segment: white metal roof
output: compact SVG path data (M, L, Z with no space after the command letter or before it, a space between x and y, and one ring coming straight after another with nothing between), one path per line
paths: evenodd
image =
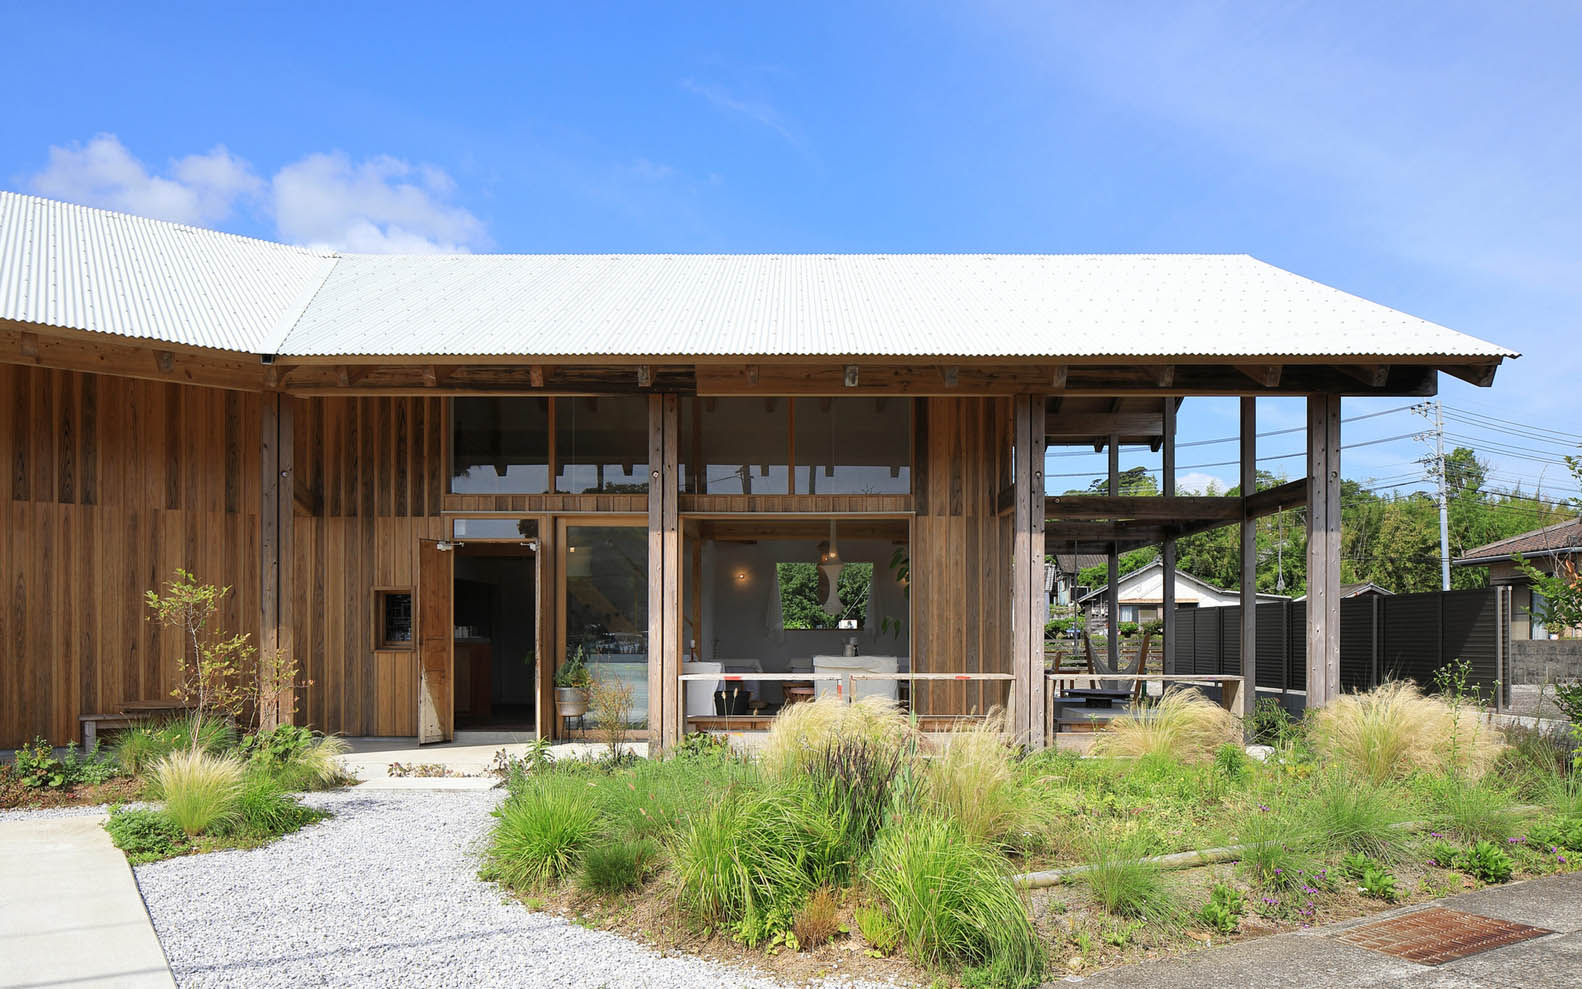
M0 191L0 318L234 351L261 353L284 334L335 262L334 255L177 224Z
M300 356L511 356L997 358L1499 358L1516 353L1240 255L379 255L328 254L0 192L0 317L245 351Z

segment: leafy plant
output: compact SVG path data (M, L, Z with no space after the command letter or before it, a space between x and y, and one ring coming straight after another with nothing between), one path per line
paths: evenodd
M1425 858L1431 864L1444 869L1450 869L1455 868L1460 855L1460 850L1454 845L1442 839L1434 839L1427 844L1424 849Z
M553 678L554 685L558 688L587 690L591 685L592 677L587 665L585 648L579 644L568 659L556 671Z
M1142 757L1151 755L1178 759L1189 764L1209 762L1220 745L1236 741L1241 737L1240 725L1229 711L1192 688L1172 687L1159 700L1132 713L1115 719L1094 739L1093 752L1101 755Z
M154 768L154 787L165 802L165 814L190 837L226 828L236 816L237 803L242 793L243 765L233 756L215 756L201 749L179 749L165 756Z
M122 774L119 764L101 753L101 744L97 741L89 751L79 753L75 742L69 744L61 763L69 786L102 784Z
M228 636L209 627L232 588L199 583L193 573L177 567L174 578L165 584L165 593L145 592L150 621L177 629L185 641L177 666L178 684L170 693L200 720L211 712L239 720L250 699L257 699L257 678L249 676L245 667L255 652L247 632Z
M900 927L909 955L920 966L933 967L949 964L973 968L979 978L1000 986L1036 985L1045 970L1045 953L1021 900L1008 878L1006 860L986 844L971 840L955 823L934 813L920 812L892 818L880 832L873 849L868 881Z
M65 765L54 757L52 745L41 737L35 737L32 742L17 749L12 771L25 787L53 789L66 786L68 779Z
M901 928L891 916L881 907L869 904L861 904L854 911L854 919L863 938L871 947L873 952L880 956L888 956L899 946L902 936Z
M1239 782L1245 778L1250 767L1250 759L1241 745L1233 743L1226 743L1219 746L1214 752L1214 767L1229 780Z
M601 896L611 896L639 888L655 870L659 850L651 839L635 838L606 843L592 844L584 851L576 880L578 888L584 892Z
M1531 842L1575 852L1582 852L1582 818L1564 818L1553 821L1537 824L1529 829L1527 836Z
M1253 743L1280 747L1290 744L1300 733L1299 724L1275 697L1263 697L1257 699L1248 729Z
M1364 895L1387 902L1394 902L1398 895L1397 883L1394 875L1381 865L1370 863L1359 878L1359 889Z
M1205 926L1223 933L1234 933L1239 927L1239 921L1245 909L1243 893L1224 883L1217 883L1211 888L1209 899L1199 911L1199 919Z
M163 812L151 809L132 809L116 807L111 812L104 826L114 844L124 852L131 863L136 865L184 854L191 847L183 830Z
M580 863L581 857L601 831L598 811L585 785L573 778L552 774L532 779L493 813L497 819L485 857L484 877L515 889L527 889L551 883L569 875Z
M1485 883L1504 883L1510 879L1515 868L1509 854L1492 842L1482 839L1460 854L1457 860L1457 866L1469 875Z

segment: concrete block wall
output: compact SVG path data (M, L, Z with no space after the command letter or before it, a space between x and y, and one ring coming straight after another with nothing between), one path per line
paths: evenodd
M1510 683L1539 685L1549 682L1568 679L1582 679L1582 639L1558 639L1554 640L1515 640L1511 642L1509 658Z

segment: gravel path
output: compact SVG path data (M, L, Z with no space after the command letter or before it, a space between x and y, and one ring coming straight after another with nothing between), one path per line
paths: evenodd
M179 986L581 987L613 986L678 987L775 986L773 982L754 973L693 957L664 955L614 934L584 929L555 916L532 912L476 878L477 854L501 792L360 792L356 789L307 796L305 801L337 815L262 849L189 856L138 867L135 874Z

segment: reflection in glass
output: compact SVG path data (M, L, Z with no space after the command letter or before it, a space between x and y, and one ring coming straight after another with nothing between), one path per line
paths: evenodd
M483 398L455 398L451 413L452 451L451 492L466 494L509 493L516 494L546 493L549 489L549 399L536 398L504 399Z
M889 397L861 397L839 398L796 398L794 420L795 492L799 494L905 494L910 492L910 399Z
M702 494L788 494L789 434L788 398L701 398L682 401L680 417L682 459L680 484L683 491Z
M630 723L636 727L648 724L648 543L646 526L568 526L565 531L565 622L567 659L581 649L592 676L609 678L630 688L632 695Z
M557 473L554 490L564 493L642 493L648 490L649 471L648 464L649 409L647 395L604 396L555 399L555 420Z

